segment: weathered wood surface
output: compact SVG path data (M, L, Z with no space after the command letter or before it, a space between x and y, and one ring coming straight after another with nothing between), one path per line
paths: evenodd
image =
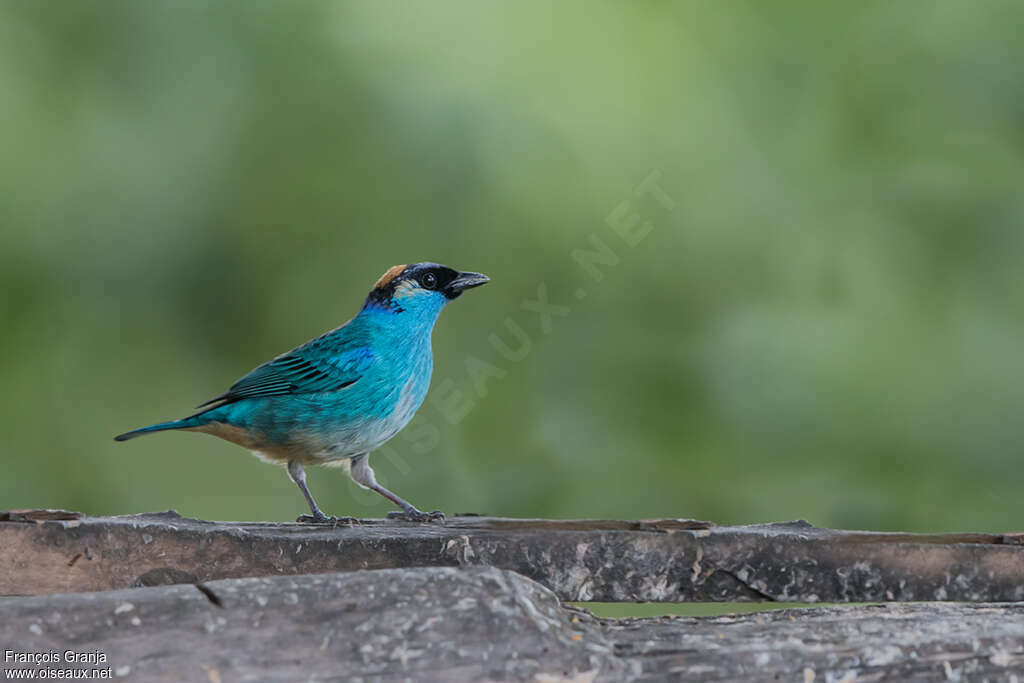
M883 605L784 610L709 618L603 621L604 633L632 680L692 680L797 681L837 683L872 681L1024 681L1024 604L890 603Z
M103 652L104 662L85 666L110 669L114 678L135 681L549 681L782 680L786 681L961 680L1011 681L1024 674L1024 604L957 605L945 603L789 610L740 616L683 619L601 620L582 610L561 607L554 593L517 574L491 568L418 568L213 581L199 586L179 585L90 593L0 599L0 644L16 652ZM0 669L26 666L0 663Z
M0 594L17 595L89 591L245 577L427 566L490 566L511 570L540 582L564 600L685 602L691 601L871 602L876 601L1024 601L1024 545L1019 534L975 534L931 535L827 530L803 522L731 527L687 520L610 521L592 520L565 521L459 517L428 525L375 519L351 526L198 521L171 512L121 517L93 518L58 512L0 513Z

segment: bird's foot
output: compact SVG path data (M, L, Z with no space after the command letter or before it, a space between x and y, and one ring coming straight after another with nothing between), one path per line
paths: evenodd
M406 521L420 523L426 523L438 521L444 521L446 517L440 510L435 510L431 512L423 512L414 509L409 511L395 511L387 513L387 519Z
M361 523L357 518L347 516L341 517L330 516L320 513L319 515L309 514L304 514L299 516L296 521L299 523L322 524L330 524L334 526L344 525L349 526Z

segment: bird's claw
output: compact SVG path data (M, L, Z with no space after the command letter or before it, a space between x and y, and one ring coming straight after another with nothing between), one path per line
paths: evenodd
M302 514L295 521L299 523L320 524L330 524L334 526L343 525L350 526L361 522L356 518L347 516L339 517L322 515Z
M439 510L435 510L431 512L423 512L415 510L413 511L395 511L387 513L387 518L393 520L398 520L419 523L426 523L438 521L444 521L447 517Z

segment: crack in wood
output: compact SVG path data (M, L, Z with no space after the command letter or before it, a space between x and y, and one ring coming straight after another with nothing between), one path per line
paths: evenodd
M212 604L219 608L223 608L224 606L222 601L218 595L208 586L201 583L195 583L194 585L209 601Z

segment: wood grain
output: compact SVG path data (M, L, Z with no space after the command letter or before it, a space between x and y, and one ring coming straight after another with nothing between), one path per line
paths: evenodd
M137 681L519 681L552 682L716 680L773 681L971 680L1010 681L1024 669L1024 604L897 604L792 610L713 618L602 620L583 610L562 607L553 592L517 574L488 567L426 567L310 575L218 580L194 586L179 585L90 593L0 599L0 641L5 649L21 652L102 652L114 679ZM0 662L0 669L18 666Z
M360 525L344 526L199 521L170 512L120 517L86 517L64 511L14 511L0 514L0 594L17 595L91 591L258 576L296 575L384 568L486 566L513 571L536 581L564 600L651 602L722 601L847 602L902 601L1024 601L1024 547L1019 534L946 534L934 535L828 530L800 522L746 526L719 526L692 520L544 520L455 517L442 523L418 524L386 520L364 520Z

